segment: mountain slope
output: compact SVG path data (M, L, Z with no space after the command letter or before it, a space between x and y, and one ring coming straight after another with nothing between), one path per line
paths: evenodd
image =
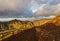
M50 21L50 22L55 24L56 26L60 26L60 15L57 15L57 16Z
M37 31L35 32L37 35L39 41L45 41L46 40L46 41L59 41L60 40L60 15L57 16L54 18L52 19L35 20L31 22L31 21L20 21L20 20L17 20L15 19L15 20L12 20L8 22L0 22L0 27L4 31L6 30L11 30L12 29L13 30L13 29L16 29L17 30L17 32L13 32L16 33L14 36L11 37L15 37L15 35L17 36L18 35L18 33L20 34L20 33L22 33L22 36L26 37L27 35L26 36L24 34L26 34L26 33L22 33L23 32L25 31L28 30L28 34L30 35L31 33L29 34L29 29L32 29L31 32L34 32L32 31L33 30L33 27ZM8 36L7 38L11 39ZM30 37L30 36L27 36ZM17 33L17 32L19 32ZM33 35L34 36L34 35ZM18 38L18 37L17 37ZM21 37L20 38L21 38ZM25 38L24 39L25 39Z

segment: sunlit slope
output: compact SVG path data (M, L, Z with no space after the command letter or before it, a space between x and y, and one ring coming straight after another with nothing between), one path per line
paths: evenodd
M20 20L17 20L16 19L8 22L2 22L0 23L0 29L1 31L0 31L0 41L2 38L3 37L3 39L5 39L13 35L17 34L18 33L24 30L29 29L33 27L33 23L29 21L20 21ZM6 31L7 31L7 32ZM3 33L3 34L2 34ZM4 37L3 36L4 36Z
M60 15L58 15L50 21L52 23L56 25L56 26L60 26Z
M40 26L50 21L49 19L41 19L43 20L39 20L33 21L34 26Z
M8 25L9 29L13 29L12 28L16 29L20 29L22 26L22 25L21 21L17 20L19 21L15 20L13 20L9 22Z
M14 28L18 30L27 29L33 27L33 26L32 22L28 21L24 21L16 20L17 19L10 21L8 25L9 28L11 28L9 29Z

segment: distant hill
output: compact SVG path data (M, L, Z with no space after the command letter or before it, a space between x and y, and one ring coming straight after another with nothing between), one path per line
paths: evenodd
M33 23L30 21L22 21L18 20L14 19L16 20L12 20L8 22L0 22L0 29L3 30L3 29L6 30L12 29L23 30L28 29L33 27Z
M57 15L55 18L51 19L44 19L40 20L28 21L23 21L15 19L8 22L0 22L1 26L0 28L2 29L6 29L4 28L9 29L15 28L13 29L19 29L24 30L22 29L27 29L38 26L41 26L47 23L52 23L57 26L60 26L60 15ZM3 25L3 26L2 27L2 25Z

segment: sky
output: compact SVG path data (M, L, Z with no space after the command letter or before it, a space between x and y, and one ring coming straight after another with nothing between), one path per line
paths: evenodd
M0 0L0 18L33 18L34 20L34 18L38 19L47 18L51 18L60 13L60 0Z

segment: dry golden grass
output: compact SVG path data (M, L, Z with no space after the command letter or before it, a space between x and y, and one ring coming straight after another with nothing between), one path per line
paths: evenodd
M33 22L34 26L40 26L50 21L51 20L46 19L48 20L44 19L42 20L37 20Z

